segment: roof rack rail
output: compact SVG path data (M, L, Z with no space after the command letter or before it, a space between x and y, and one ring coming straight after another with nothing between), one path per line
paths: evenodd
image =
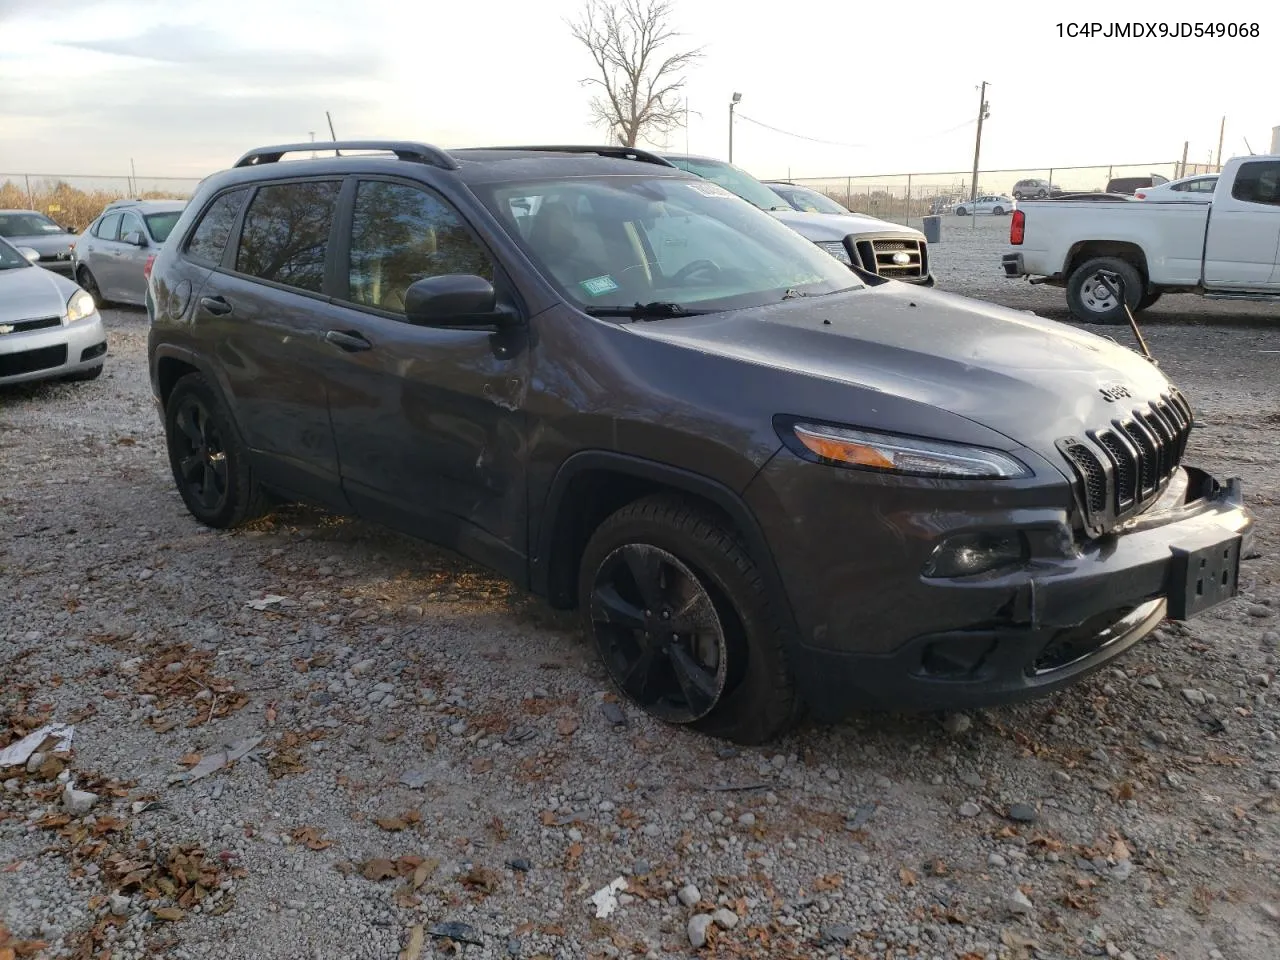
M523 146L501 146L477 148L468 148L477 151L516 151L562 153L595 154L607 158L632 160L670 167L675 166L662 157L647 150L619 145L525 145Z
M457 161L443 150L429 144L407 141L375 140L355 140L351 141L323 141L265 146L249 151L239 158L234 167L243 167L278 162L286 153L350 150L380 150L394 153L397 159L422 163L448 170L455 170L459 168Z

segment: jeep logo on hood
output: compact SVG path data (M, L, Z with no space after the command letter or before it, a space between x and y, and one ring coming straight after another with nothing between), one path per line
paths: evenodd
M1130 391L1122 384L1117 383L1105 385L1099 388L1101 394L1108 402L1114 402L1117 400L1131 397Z

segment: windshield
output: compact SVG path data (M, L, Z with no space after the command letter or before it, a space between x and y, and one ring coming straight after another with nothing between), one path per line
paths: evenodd
M9 212L0 214L0 237L22 237L65 232L62 228L45 216L35 212Z
M31 265L13 246L3 240L0 240L0 270L10 269L27 266Z
M668 156L667 160L681 169L718 184L763 210L790 210L789 204L783 202L776 193L741 169L725 162L696 158Z
M146 215L145 219L149 230L156 243L163 243L167 238L181 216L181 211L173 211Z
M587 310L605 310L659 302L693 312L757 306L796 296L827 294L862 286L849 268L798 234L715 184L681 177L613 176L495 184L475 188L480 197L570 300Z
M831 198L817 191L806 188L789 185L770 185L772 190L781 196L795 209L800 212L849 215L850 211Z

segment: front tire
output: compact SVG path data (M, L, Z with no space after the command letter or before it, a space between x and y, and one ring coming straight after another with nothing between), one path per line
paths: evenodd
M1137 310L1141 311L1149 308L1159 301L1162 295L1162 291L1149 291L1144 293L1138 305Z
M961 207L957 207L955 212L957 216L968 216L968 209L962 206Z
M1073 316L1082 322L1112 325L1128 322L1122 303L1103 288L1099 281L1099 274L1104 272L1117 274L1123 282L1124 299L1131 310L1138 310L1146 286L1137 269L1128 261L1113 257L1102 257L1088 260L1077 267L1070 275L1066 289L1067 302Z
M220 529L236 527L267 513L268 498L256 481L250 458L223 403L205 379L197 372L181 378L172 389L165 407L166 438L171 467L178 490L191 515L205 525Z
M589 539L579 570L579 601L585 630L594 642L611 679L622 693L656 718L744 744L760 744L776 738L800 720L802 708L786 656L786 631L770 601L764 580L738 534L715 514L682 497L660 493L629 504L606 519Z
M993 210L993 215L998 216L1002 216L1005 212L1004 208L1000 206L996 206Z

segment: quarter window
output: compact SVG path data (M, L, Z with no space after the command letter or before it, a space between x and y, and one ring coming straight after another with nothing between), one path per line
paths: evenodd
M313 292L320 292L323 287L326 252L340 185L339 181L316 181L265 186L258 190L246 212L234 269L243 274Z
M470 234L457 210L434 194L412 185L366 180L358 185L354 206L349 267L349 299L355 303L403 314L407 288L418 279L452 274L478 275L492 281L495 274L490 256Z
M215 266L221 263L235 221L248 191L243 188L219 196L207 209L193 232L187 246L187 255L194 260Z

